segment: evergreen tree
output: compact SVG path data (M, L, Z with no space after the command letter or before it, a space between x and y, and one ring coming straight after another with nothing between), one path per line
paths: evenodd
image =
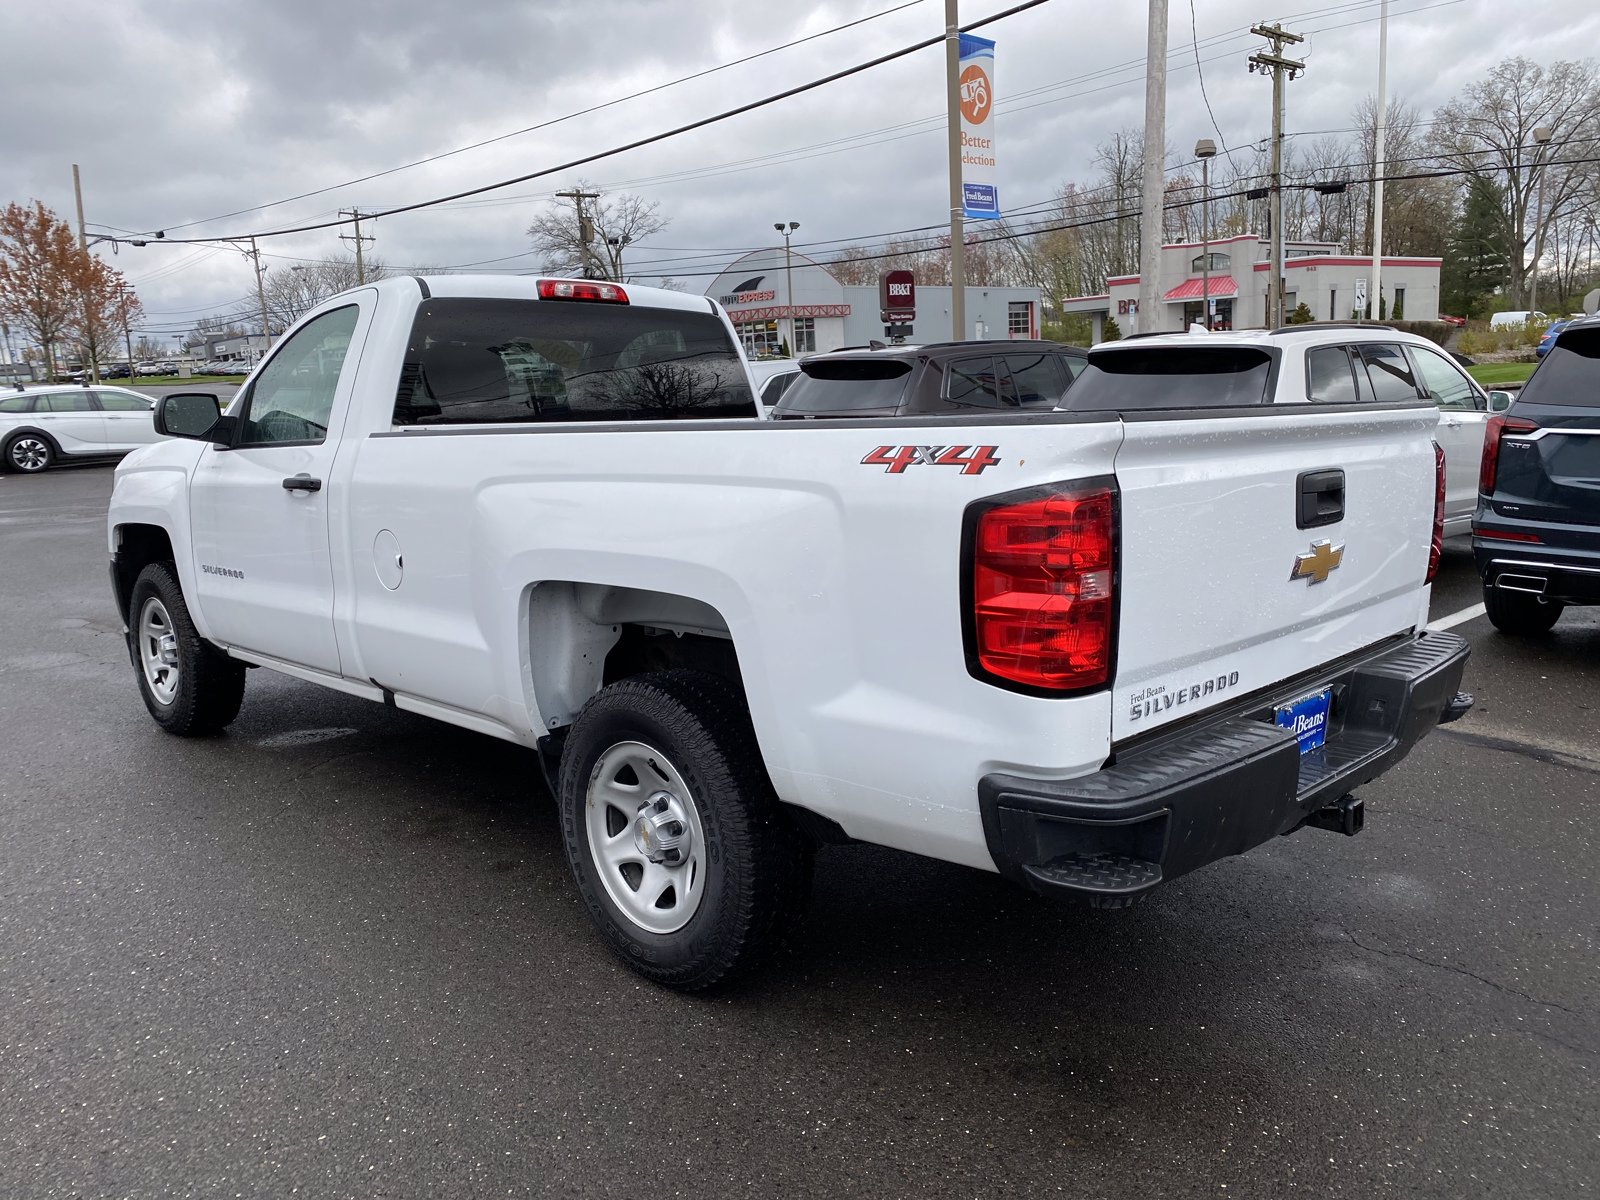
M1441 285L1442 311L1473 317L1482 306L1482 299L1505 282L1510 259L1509 248L1511 239L1505 215L1503 189L1490 178L1470 178L1461 218L1447 246Z

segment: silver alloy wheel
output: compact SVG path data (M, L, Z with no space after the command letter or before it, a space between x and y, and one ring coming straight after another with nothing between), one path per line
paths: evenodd
M180 675L176 635L167 608L159 597L149 597L142 606L137 627L137 643L141 667L148 687L157 701L165 706L172 703L179 687Z
M10 462L15 469L25 472L35 472L43 470L48 464L50 453L48 445L41 438L30 436L23 436L12 442L9 451Z
M642 742L626 741L611 746L597 761L586 792L586 829L590 854L608 896L630 922L649 933L670 934L684 927L695 914L703 896L705 879L705 840L697 808L682 775L663 754Z

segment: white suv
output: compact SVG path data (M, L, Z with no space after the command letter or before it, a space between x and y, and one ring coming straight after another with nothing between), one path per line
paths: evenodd
M1360 401L1433 402L1441 414L1435 437L1446 458L1445 535L1469 533L1475 505L1485 429L1490 409L1489 396L1445 351L1422 337L1374 324L1315 323L1269 331L1143 335L1094 347L1090 373L1079 380L1065 402L1065 408L1092 407L1097 388L1093 368L1119 376L1122 407L1126 407L1128 375L1149 375L1154 391L1160 391L1159 376L1177 373L1179 362L1198 353L1216 359L1215 389L1193 397L1194 407L1212 408L1270 403L1336 406ZM1217 356L1231 346L1267 350L1274 364L1263 396L1259 383L1227 369L1228 355ZM1195 375L1184 365L1185 387L1194 387Z

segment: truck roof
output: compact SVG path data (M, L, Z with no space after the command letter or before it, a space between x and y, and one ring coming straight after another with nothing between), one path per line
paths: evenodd
M398 292L422 288L425 296L460 298L514 299L538 300L537 284L543 279L563 279L558 275L420 274L392 277L367 285L383 291ZM714 302L705 296L630 283L613 285L621 288L631 305L686 311L718 312Z

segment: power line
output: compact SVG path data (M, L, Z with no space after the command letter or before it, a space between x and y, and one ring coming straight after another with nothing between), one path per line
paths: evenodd
M877 57L795 86L697 120L608 149L580 157L564 163L439 197L379 210L368 214L370 218L385 217L432 207L573 169L580 166L691 132L814 90L943 43L946 37L942 33ZM205 244L236 241L316 231L348 224L343 219L216 237L164 240L176 244ZM980 28L1044 4L1049 0L1024 0L989 17L962 26L964 32Z
M1199 44L1196 13L1194 0L1189 0L1194 57L1201 92L1207 112L1222 148L1224 155L1229 153L1225 137L1221 132L1211 105L1205 84L1199 51Z
M906 0L906 2L806 36L660 84L526 127L360 177L263 204L204 219L165 227L169 229L184 229L258 211L370 181L552 126L636 99L792 48L916 6L925 0Z

